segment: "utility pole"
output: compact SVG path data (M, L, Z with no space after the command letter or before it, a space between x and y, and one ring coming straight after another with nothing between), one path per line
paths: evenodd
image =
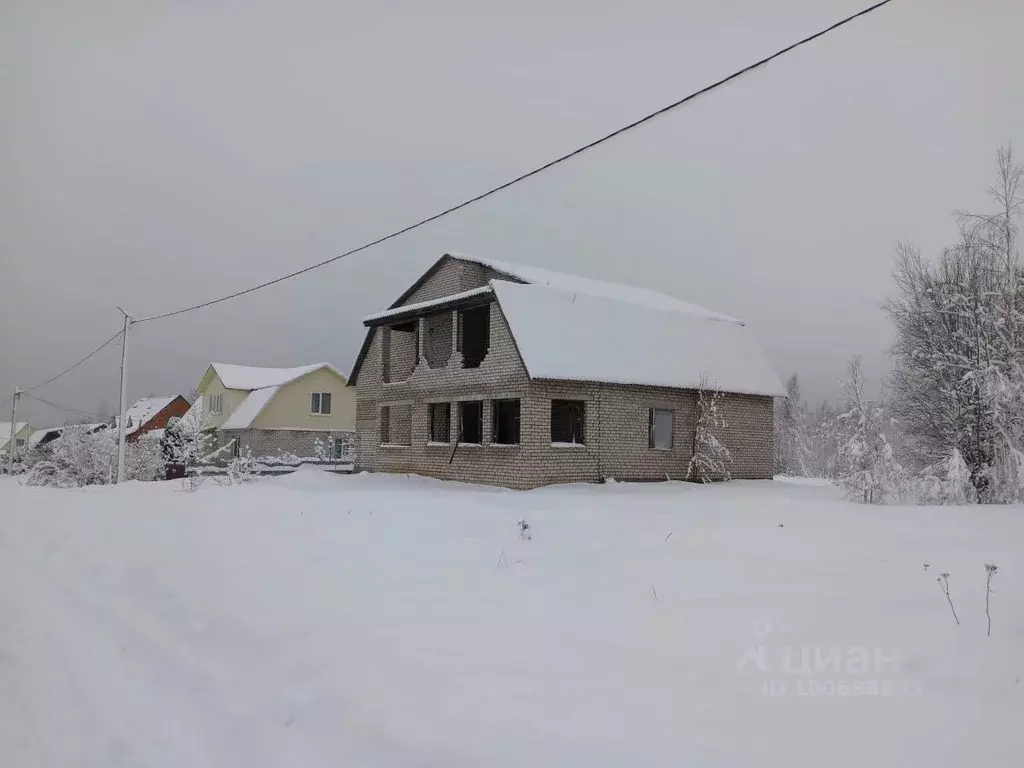
M13 464L16 441L17 425L16 421L17 405L21 392L19 388L15 387L12 404L11 420L9 442L7 447L8 457L8 474L13 473Z
M124 481L125 465L125 459L126 399L127 380L126 375L128 353L128 333L133 319L122 309L118 307L124 316L124 324L122 340L122 352L120 382L120 393L118 427L117 481L118 484Z

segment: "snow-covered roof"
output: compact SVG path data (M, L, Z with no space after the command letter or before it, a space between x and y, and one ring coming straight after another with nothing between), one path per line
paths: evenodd
M0 450L5 449L10 440L11 432L11 422L0 422ZM18 433L27 426L27 422L18 422L15 425L14 433Z
M409 313L413 313L448 304L456 303L476 296L483 295L493 292L490 284L477 288L431 300L410 304L406 304L366 316L363 322L371 322Z
M751 331L741 323L716 321L656 303L651 305L611 296L572 292L548 286L492 280L491 285L531 378L632 384L697 389L705 372L723 392L781 396L785 391L764 357Z
M619 383L697 389L705 372L721 390L736 393L777 396L785 395L782 386L763 355L754 336L742 320L650 289L617 284L525 265L456 253L446 253L388 310L366 317L365 324L405 314L416 314L492 292L503 312L529 375L534 378ZM413 304L401 304L450 259L481 265L501 275L483 287ZM350 384L355 382L373 336L369 330L352 369Z
M280 386L271 386L251 391L242 402L228 417L220 428L226 430L235 429L244 429L249 427L279 390Z
M144 398L137 401L126 411L126 423L125 434L130 435L135 433L146 423L176 399L177 395L164 396Z
M28 439L27 444L29 447L33 447L37 445L42 441L44 437L52 432L58 432L64 427L43 427L35 430ZM0 441L4 438L0 437Z
M547 286L572 293L600 297L650 308L683 313L707 320L720 321L743 325L743 321L725 314L649 289L602 281L541 268L463 254L447 253L450 258L479 264L531 284Z
M290 368L272 368L243 366L219 363L212 363L211 365L226 389L251 390L282 386L320 369L325 368L344 378L340 372L328 363L321 362L309 365Z

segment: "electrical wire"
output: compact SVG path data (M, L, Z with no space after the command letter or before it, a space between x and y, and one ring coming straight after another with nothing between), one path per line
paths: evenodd
M28 393L23 391L21 394L48 406L87 418L96 419L100 421L106 421L107 419L97 414L84 412L77 409L61 405Z
M86 362L122 335L123 331L119 329L118 331L99 346L83 358L71 366L60 373L46 380L20 392L23 394L34 391L59 379Z
M211 306L281 283L393 239L471 205L526 180L673 110L696 98L720 87L739 77L886 5L893 0L882 0L782 49L721 79L611 132L493 188L398 230L340 254L279 277L221 297L176 310L141 318L134 323L140 323L167 318Z

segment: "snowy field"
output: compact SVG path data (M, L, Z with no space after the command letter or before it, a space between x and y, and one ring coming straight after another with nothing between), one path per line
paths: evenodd
M1024 511L1018 507L926 508L868 507L845 504L831 486L742 481L708 488L685 484L565 486L518 493L401 477L331 476L310 470L237 488L208 484L188 495L176 482L67 491L24 487L0 477L0 767L43 767L467 766L1017 766L1024 758ZM992 637L986 637L984 563L999 564L992 599ZM935 579L947 570L959 628ZM534 538L521 541L517 521L527 520Z

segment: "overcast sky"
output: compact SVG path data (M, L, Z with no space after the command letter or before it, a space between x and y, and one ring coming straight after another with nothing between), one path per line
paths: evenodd
M623 124L868 4L867 0L654 0L384 1L0 0L0 395L46 378L73 362L119 327L118 303L136 315L152 314L215 297L329 257L474 194ZM385 306L445 250L462 251L656 288L748 320L781 378L798 371L810 398L834 398L845 359L861 352L873 377L883 372L891 329L876 305L889 292L893 244L907 238L931 253L954 236L953 209L984 206L998 145L1024 138L1019 49L1024 7L1020 0L897 0L879 11L661 119L537 178L419 231L275 288L187 315L136 327L131 338L129 397L190 391L211 360L254 365L292 365L324 360L348 371L364 331L359 318ZM115 345L38 395L86 411L117 407L119 347ZM64 415L23 399L24 412L37 422L63 421Z

